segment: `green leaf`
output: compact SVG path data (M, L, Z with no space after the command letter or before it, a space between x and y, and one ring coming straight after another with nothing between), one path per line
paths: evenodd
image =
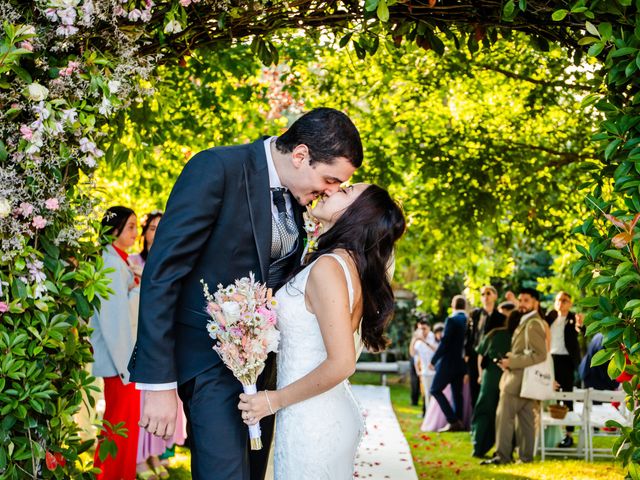
M625 47L618 49L614 50L611 56L615 58L632 54L635 54L638 50L637 48L629 47Z
M616 366L619 370L623 371L625 366L625 358L623 352L619 349L615 354L613 358L614 362Z
M640 299L632 299L634 300L629 300L625 305L623 310L632 310L640 306Z
M618 138L608 144L605 150L604 155L606 160L608 160L615 151L622 141L622 139Z
M509 0L504 4L503 11L503 19L508 21L512 20L515 10L515 5L514 0Z
M636 273L632 273L624 276L619 279L616 283L614 289L615 291L619 291L623 289L632 282L640 280L640 276Z
M350 32L344 36L340 39L339 44L340 48L344 48L348 43L352 37L353 34L354 33Z
M623 255L621 251L616 249L611 249L613 250L607 250L603 252L603 254L615 259L622 261L627 261L627 256Z
M611 358L612 354L613 353L609 350L604 349L597 352L596 353L592 358L591 362L591 366L593 367L601 365L607 362Z
M589 48L588 53L588 55L594 57L598 56L602 51L604 48L605 44L602 42L597 42L599 43L595 43Z
M365 10L370 12L376 10L376 9L378 6L379 0L366 0L365 3Z
M599 38L594 37L590 36L588 36L581 38L578 42L579 45L589 45L597 42L600 41ZM592 95L596 95L594 94L589 94Z
M569 12L568 10L564 9L553 11L552 18L555 21L561 21L566 17Z
M605 22L603 22L598 25L598 32L599 32L602 39L606 41L607 40L611 37L612 33L612 27L611 23Z
M579 300L578 300L577 304L584 307L597 307L599 304L599 297L592 296L590 297L585 297Z
M388 7L387 2L386 0L379 0L379 2L377 8L377 15L379 19L383 22L388 22L390 15Z
M592 23L588 21L585 22L585 27L588 32L595 36L600 37L601 35L597 27Z

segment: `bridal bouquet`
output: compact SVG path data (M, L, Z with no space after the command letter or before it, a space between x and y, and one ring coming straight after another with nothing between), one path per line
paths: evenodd
M245 394L257 394L256 382L259 374L263 371L268 352L277 352L280 334L276 327L275 300L271 295L271 290L256 280L251 271L248 277L244 277L225 287L219 284L216 292L212 296L206 283L201 280L207 305L206 310L210 317L207 326L208 333L215 342L213 348L233 374L242 383ZM262 449L261 435L259 424L249 426L252 451Z

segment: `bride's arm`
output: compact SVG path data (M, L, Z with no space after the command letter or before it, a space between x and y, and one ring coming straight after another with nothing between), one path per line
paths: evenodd
M316 315L327 354L327 358L311 372L281 390L265 392L259 392L255 395L240 394L239 409L246 413L242 417L252 418L253 422L245 419L245 423L252 424L271 414L269 402L274 413L279 409L318 395L332 388L353 374L355 370L356 359L347 285L344 272L336 260L330 257L323 257L312 267L306 289L306 297L310 311Z

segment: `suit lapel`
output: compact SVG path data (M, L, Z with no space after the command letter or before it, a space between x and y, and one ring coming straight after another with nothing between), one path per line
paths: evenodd
M261 268L261 277L263 281L267 281L269 269L272 228L271 217L271 207L268 170L263 138L253 143L251 147L251 154L248 162L244 164L245 183L251 223Z

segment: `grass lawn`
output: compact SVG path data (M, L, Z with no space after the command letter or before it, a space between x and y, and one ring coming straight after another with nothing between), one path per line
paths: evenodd
M410 393L408 384L399 383L399 377L388 376L388 380L393 406L401 427L410 446L419 479L446 479L450 478L495 480L512 479L524 479L547 480L568 479L577 480L596 479L600 480L619 479L624 478L623 469L609 461L599 461L590 463L579 460L548 460L543 463L538 461L528 464L496 466L480 466L478 460L470 456L472 450L469 432L443 433L420 432L421 419L417 417L421 412L421 408L410 405ZM358 373L351 379L352 383L367 384L380 384L380 375Z
M478 460L471 457L471 440L468 432L438 434L420 432L421 419L417 417L421 412L420 407L411 406L409 388L407 384L399 383L399 377L388 376L392 402L397 416L411 449L419 479L450 479L448 478L495 480L518 479L553 480L567 479L576 480L618 480L624 477L622 468L610 461L599 461L590 463L579 460L553 460L528 464L497 466L480 466ZM170 468L171 478L175 480L191 480L189 469L190 458L188 449L178 448ZM358 373L351 379L354 384L380 384L380 375Z

